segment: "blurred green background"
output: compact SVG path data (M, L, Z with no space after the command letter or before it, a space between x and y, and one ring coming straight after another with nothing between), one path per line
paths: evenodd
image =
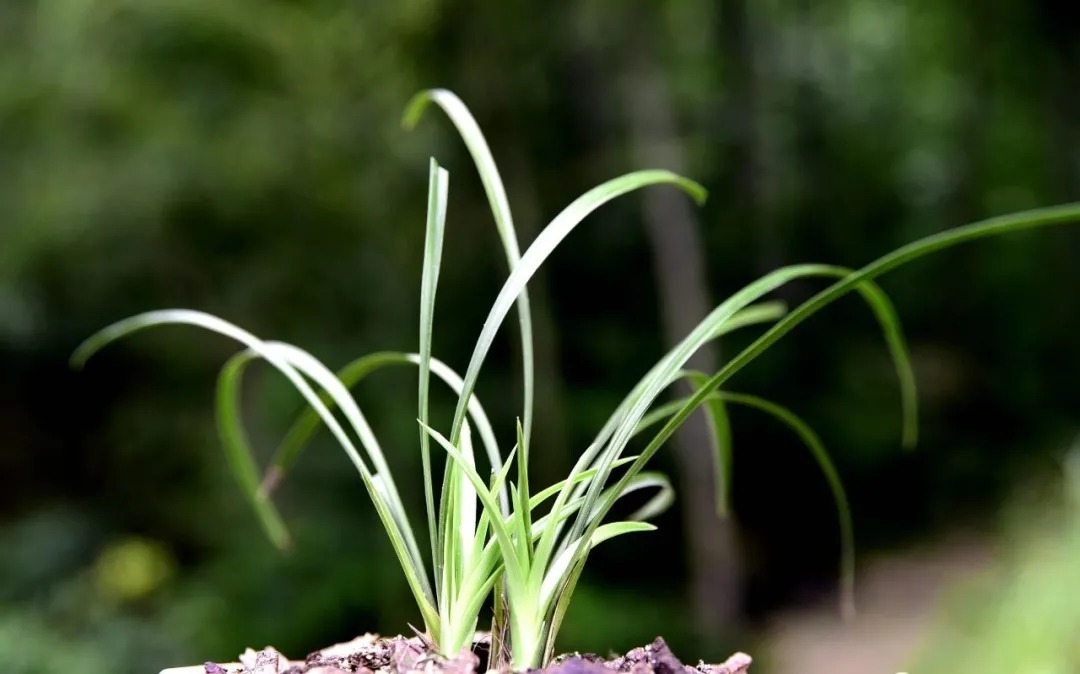
M272 551L226 472L213 427L213 378L234 345L185 328L152 333L106 351L79 374L66 361L79 341L107 323L142 310L174 306L209 310L264 336L301 344L333 367L375 349L415 349L428 155L451 172L450 206L435 355L462 369L506 269L478 178L450 124L433 114L408 133L398 123L409 96L426 86L450 87L469 105L490 140L525 244L571 199L603 180L636 168L671 168L703 182L711 196L702 210L657 189L606 206L570 237L533 284L539 346L535 478L546 484L563 475L628 388L703 311L757 276L786 263L821 262L858 266L910 240L982 217L1080 198L1080 27L1067 3L1032 1L752 0L534 3L449 0L5 0L0 12L0 666L18 674L155 672L163 666L231 659L245 647L273 644L292 657L369 630L394 635L419 622L396 563L348 460L326 439L303 459L278 499L298 543L289 556ZM683 488L651 538L616 540L594 553L564 630L560 650L618 651L664 635L685 660L720 658L736 647L756 654L759 672L973 671L976 653L1000 664L1034 652L1051 672L1080 669L1077 528L1061 464L1078 431L1080 228L1068 227L976 244L914 264L882 279L904 321L921 387L922 442L914 453L900 450L897 384L871 315L856 299L846 300L792 334L730 384L786 404L813 424L831 449L852 499L860 558L861 617L845 625L835 609L838 534L827 485L794 437L751 412L735 412L735 518L715 521L700 445L691 432L657 462ZM408 486L420 493L413 375L377 375L356 393ZM300 405L287 386L260 368L248 392L253 439L269 453ZM502 436L512 436L520 381L510 329L495 350L478 388ZM915 629L894 660L847 661L853 636L865 648ZM958 536L986 554L953 556L938 543ZM820 287L807 281L784 288L779 297L797 303ZM948 589L981 573L1004 574L975 591ZM735 335L705 357L715 363L750 339ZM927 549L939 551L913 575L903 563ZM911 618L905 603L917 589L933 595ZM811 662L822 648L831 654L822 669Z

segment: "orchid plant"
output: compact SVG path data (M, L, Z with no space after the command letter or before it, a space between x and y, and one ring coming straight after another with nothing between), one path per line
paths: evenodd
M411 128L432 103L454 123L473 160L488 198L510 271L483 325L463 376L432 355L432 336L447 209L448 173L432 159L430 168L417 353L379 352L359 358L335 373L309 353L291 344L263 340L219 317L187 309L153 311L122 320L89 337L76 351L72 361L80 366L103 346L147 327L178 324L197 326L233 339L245 348L222 368L216 390L216 419L227 462L270 539L280 548L289 545L288 531L269 498L314 434L324 424L353 463L385 529L423 620L425 636L442 655L453 656L472 646L484 607L493 600L493 661L519 669L541 665L553 654L555 637L591 549L612 537L654 529L645 521L671 504L674 491L665 477L644 468L690 414L702 406L710 423L716 471L718 515L726 514L731 472L727 405L751 406L790 426L812 452L834 492L841 526L841 597L845 613L852 610L854 547L848 503L836 472L818 436L790 410L755 396L720 389L732 376L804 320L851 291L859 292L879 321L899 378L905 447L916 442L916 389L905 343L892 303L872 279L906 262L971 239L1080 219L1080 205L1062 206L993 219L931 236L899 249L858 270L818 264L791 265L769 273L727 298L648 371L615 409L563 481L535 490L529 479L534 382L533 337L527 284L544 261L589 214L610 200L645 187L667 185L702 203L706 191L695 182L664 170L637 171L610 180L581 195L554 218L522 254L503 184L484 136L466 106L450 91L433 90L420 93L407 108L404 125ZM418 440L423 476L427 542L411 522L380 445L350 390L372 372L397 365L418 368ZM264 359L289 380L307 403L264 472L258 467L240 415L241 382L248 364ZM522 410L511 449L502 447L474 390L486 357L506 317L517 307L523 374ZM688 371L685 364L699 348L733 330L767 325L765 332L713 374ZM764 297L784 284L809 277L831 279L831 284L793 310ZM450 388L458 399L450 428L439 431L429 419L429 394L433 378ZM647 488L656 494L624 520L611 522L606 518L620 498ZM684 378L693 385L693 396L664 403L660 397ZM445 454L441 481L436 480L433 453ZM635 455L627 452L638 435L649 439ZM490 470L482 474L478 449Z

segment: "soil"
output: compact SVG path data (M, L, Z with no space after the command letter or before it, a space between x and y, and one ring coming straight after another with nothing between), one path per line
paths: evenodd
M160 674L482 674L486 670L487 636L480 635L472 650L452 659L442 657L432 651L419 637L407 638L401 636L389 638L368 634L346 643L336 645L311 654L303 661L291 661L270 646L258 652L250 649L240 658L240 662L223 664L208 662L201 666L165 670ZM701 662L694 666L684 665L671 651L663 639L659 637L649 645L633 649L618 657L604 658L596 655L575 653L558 656L545 668L528 670L528 674L746 674L752 659L744 653L736 653L724 663L712 665Z

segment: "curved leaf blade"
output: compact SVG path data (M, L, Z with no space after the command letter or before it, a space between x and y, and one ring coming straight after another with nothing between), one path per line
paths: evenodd
M606 182L584 194L569 205L542 231L514 268L495 301L484 324L465 375L465 385L456 410L450 438L451 444L456 442L464 416L468 398L473 392L482 364L507 313L534 273L566 236L592 212L614 198L646 186L662 184L670 184L681 188L700 202L705 199L705 190L698 184L668 171L653 170L631 173Z

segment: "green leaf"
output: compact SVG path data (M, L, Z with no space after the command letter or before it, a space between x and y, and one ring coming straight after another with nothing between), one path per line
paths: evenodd
M787 313L785 303L778 301L770 301L748 306L737 311L726 320L713 321L714 329L708 339L716 339L738 329L760 323L773 321ZM572 476L581 471L594 459L620 422L625 418L630 406L665 363L662 359L638 383L615 410L590 447L584 454L575 468ZM571 498L579 498L589 483L579 480L569 480L558 484L569 486L569 492L564 502ZM558 522L554 523L550 537L552 541L562 530L564 519L560 518ZM726 504L726 495L730 490L725 490L717 496L720 503ZM618 459L609 468L624 464L626 459ZM723 442L724 435L718 432L716 440L718 444ZM714 426L722 420L714 413L713 418ZM599 472L599 468L588 471L591 475ZM669 411L663 417L669 416L674 412Z
M852 617L855 611L854 596L854 577L855 551L853 525L850 505L838 473L826 449L817 434L799 417L785 407L756 396L724 391L718 391L716 395L729 402L750 407L766 413L783 423L796 433L809 450L825 477L833 496L839 519L841 550L840 575L841 583L841 593L840 604L842 614L846 617Z
M720 396L708 398L705 403L705 408L710 446L714 459L714 478L716 497L716 511L718 516L725 517L731 512L732 467L732 441L730 423L723 400ZM692 372L686 373L695 387L700 388L708 378L702 373Z
M894 307L887 294L875 282L863 281L854 288L863 298L874 314L881 329L899 381L901 397L902 427L901 445L906 449L912 449L916 446L918 437L918 411L916 382L901 324ZM842 267L834 267L822 275L842 279L854 273L854 270Z
M516 455L517 449L515 446L507 457L504 465L498 473L493 473L490 488L491 493L505 493L510 467ZM486 555L487 534L490 523L490 515L486 509L482 509L479 520L474 548L474 560L483 550ZM480 575L486 573L486 569L494 565L494 561L492 559L489 563L477 565L482 567L473 573ZM512 526L514 517L513 513L503 513L505 526Z
M453 93L444 89L431 89L418 94L407 104L403 119L404 128L413 128L428 105L434 103L440 107L456 127L473 160L486 193L511 272L518 266L521 257L508 200L498 170L487 143L478 125L465 104ZM527 441L531 436L533 410L534 372L533 337L530 303L527 292L523 290L517 300L522 350L523 377L524 435ZM450 441L457 442L463 417L456 415ZM462 413L473 388L471 384L459 401L458 411ZM519 451L523 461L528 462L527 446ZM441 525L437 537L441 541L445 533Z
M433 158L430 162L429 191L421 285L419 345L418 415L423 424L427 424L429 417L429 390L434 312L443 244L448 194L448 174ZM439 558L437 524L434 507L434 488L431 465L429 439L426 433L419 431L426 511L432 558ZM437 570L436 579L441 578Z
M540 594L540 605L545 614L553 604L556 590L566 581L575 552L579 545L575 544L570 546L554 560L544 576ZM597 527L592 533L586 548L590 549L605 541L615 537L629 533L651 531L657 530L655 526L644 522L628 521L603 524Z
M680 187L700 201L705 199L705 191L700 185L667 171L639 171L611 180L591 190L571 203L542 231L514 268L492 306L476 344L464 378L465 384L463 394L459 398L450 439L452 443L456 441L464 415L468 398L473 392L480 369L502 322L517 297L523 292L528 281L556 247L582 220L598 207L619 196L646 186L666 183Z
M685 338L662 358L639 383L616 412L611 423L605 426L584 455L600 469L599 477L590 483L585 495L586 505L579 513L569 535L571 539L581 539L584 532L590 525L585 514L591 513L600 494L601 485L606 482L613 462L619 457L634 433L638 423L651 407L660 393L668 387L689 358L705 343L723 332L723 324L766 294L794 279L817 275L831 268L824 265L795 265L774 271L737 292L717 307ZM639 471L642 461L640 457L630 469Z
M517 425L518 448L522 448L518 456L518 479L517 498L515 502L516 513L520 521L519 525L521 533L520 541L523 553L527 559L532 559L534 553L533 538L531 534L532 524L527 456L528 458L527 442L519 419Z
M1080 203L1061 206L1033 210L986 220L924 238L893 251L834 283L805 302L785 316L727 363L701 387L652 439L635 462L620 479L620 484L629 481L651 458L685 420L709 395L741 369L799 324L829 304L871 280L901 265L929 254L969 241L1029 229L1080 221ZM731 299L748 294L760 296L763 286L775 282L784 270L779 270L745 287ZM605 514L614 504L609 498L601 507ZM639 417L629 420L635 424Z
M781 319L720 369L657 434L634 465L643 465L701 402L709 394L802 322L836 300L857 289L864 283L907 263L928 255L969 241L1031 229L1080 221L1080 204L1068 204L992 218L926 237L895 250L848 275L818 293ZM759 285L758 281L747 288Z
M578 472L567 478L553 484L534 495L530 499L530 508L535 509L552 496L562 490L565 486L580 483L592 478L598 473L598 469L591 469ZM624 457L615 462L614 467L628 464L636 460L636 456Z
M569 535L569 541L582 541L587 532L595 530L598 523L617 499L618 489L602 494L600 486L606 482L612 462L617 459L636 430L639 423L660 393L676 378L687 360L707 341L722 333L724 323L767 293L796 278L836 274L838 268L825 265L796 265L777 270L748 285L722 303L656 365L630 394L615 415L615 423L606 426L587 452L591 459L595 456L600 473L596 479L591 481L586 491L584 504L579 510ZM641 456L617 484L624 487L645 463ZM583 560L588 554L587 547L578 543L576 554ZM650 452L655 453L660 445L650 445ZM592 517L599 507L600 517Z
M573 593L584 567L584 559L580 559L570 570L562 587L556 591L554 605L546 625L547 634L543 636L545 644L541 662L548 663L554 655L556 639L562 623L569 606Z
M466 474L460 474L457 481L458 497L457 529L460 542L457 563L459 567L458 576L463 578L466 571L470 566L470 557L476 531L477 519L477 496L476 491ZM469 425L466 421L461 438L461 454L467 463L468 468L475 471L475 462Z
M535 568L545 569L555 549L555 545L562 531L565 516L586 503L584 498L577 499L579 503L576 508L568 508L568 503L573 498L574 488L579 483L586 486L591 485L600 473L599 469L589 469L590 452L586 451L579 458L572 469L569 476L558 491L556 499L547 518L547 523L542 532L534 553L533 563ZM593 475L588 479L582 478L588 471Z
M833 496L839 517L841 544L841 610L846 617L854 614L854 548L853 529L850 506L836 469L818 436L804 421L788 409L772 402L755 396L724 391L714 391L705 398L706 403L713 401L728 402L751 407L769 414L782 422L797 433L809 450L825 476ZM640 421L635 435L675 414L684 406L689 398L682 398L657 408ZM697 387L708 379L701 372L687 372Z
M243 493L249 500L265 532L273 544L281 550L290 546L288 531L272 503L260 494L260 479L256 462L240 418L239 381L244 364L256 356L250 352L245 352L230 360L219 376L216 400L216 410L218 431L227 462Z
M764 323L770 323L776 321L787 313L787 304L782 301L766 301L757 304L753 304L738 311L727 320L717 327L716 331L710 338L716 339L739 329Z
M291 427L273 459L263 491L268 491L284 477L321 423L319 415L309 407L301 413ZM418 365L420 361L418 354L409 354L398 352L378 352L354 360L339 371L336 376L348 388L355 386L368 375L384 367L402 365ZM490 421L478 399L474 395L469 402L469 415L482 441L488 459L496 473L501 470L503 463ZM455 394L460 394L463 382L460 376L438 359L432 358L429 363L430 371L444 381ZM509 501L505 487L499 493L501 503L505 513L509 513ZM322 401L333 409L333 400L324 394Z
M176 309L145 313L114 323L84 341L73 355L73 363L80 367L89 357L108 344L134 332L151 327L173 324L194 325L234 339L266 360L283 374L319 414L335 436L358 471L395 550L414 596L425 619L430 625L438 622L434 599L412 530L378 444L366 421L345 387L320 363L306 352L289 345L263 341L229 322L202 312ZM380 478L379 484L337 419L303 377L309 377L332 396L361 441Z
M472 483L481 503L488 511L491 527L501 549L503 565L511 590L518 591L525 586L527 560L522 560L513 541L513 537L501 518L499 506L478 473L469 466L467 461L458 449L446 438L430 427L420 424L448 454L450 458Z

